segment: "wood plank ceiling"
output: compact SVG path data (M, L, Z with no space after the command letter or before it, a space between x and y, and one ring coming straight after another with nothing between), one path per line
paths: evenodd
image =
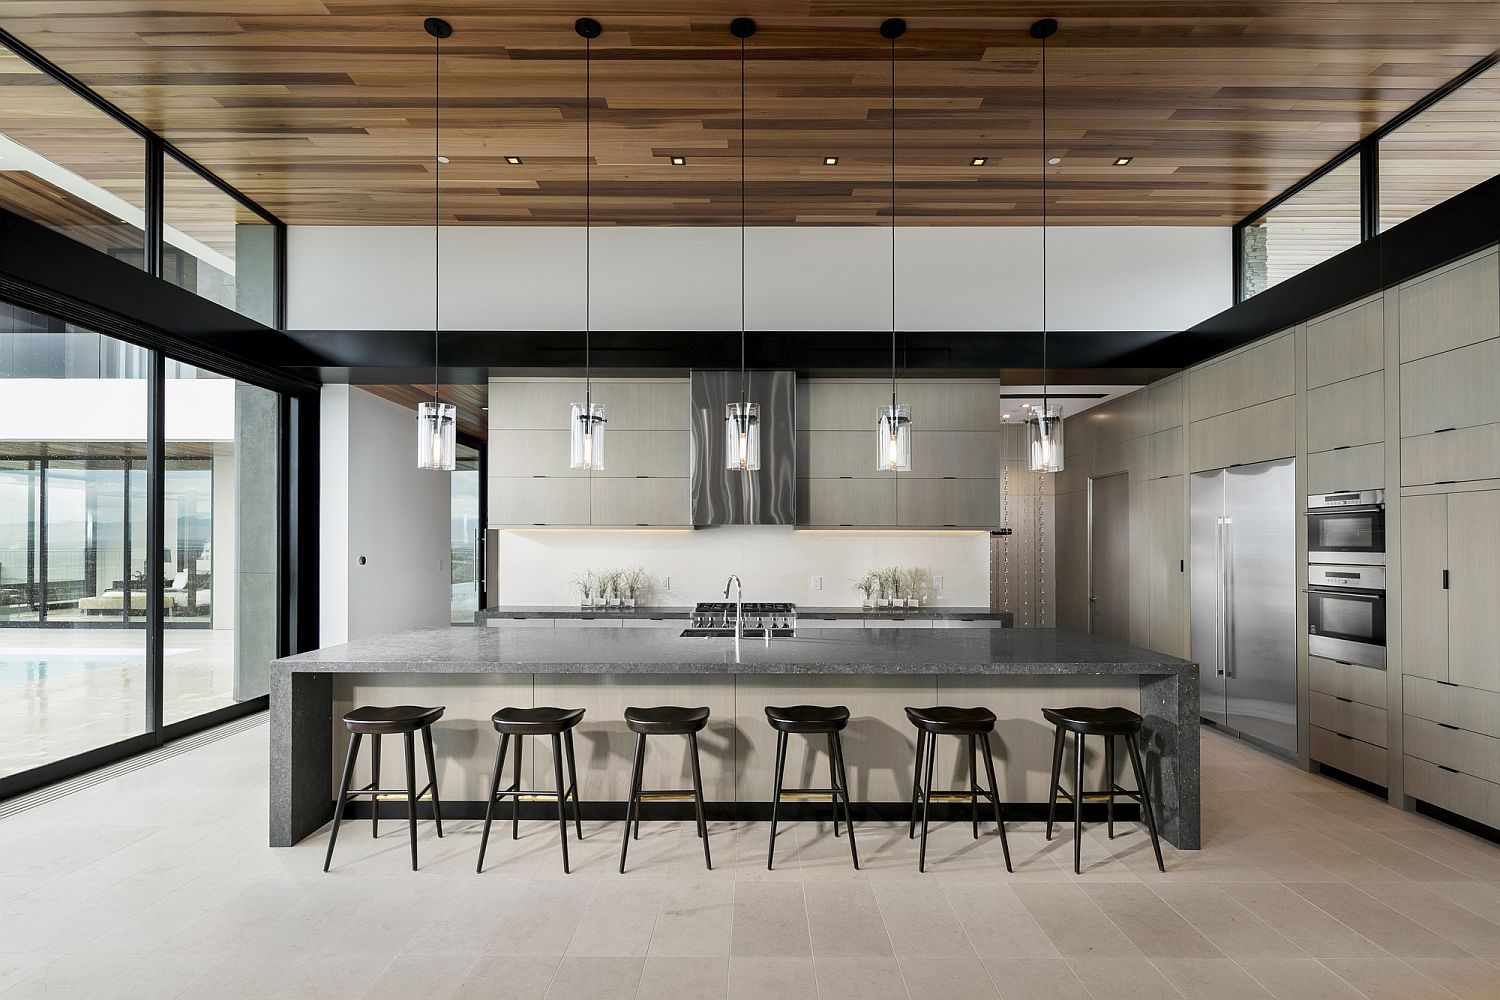
M0 0L0 24L192 155L290 224L424 224L432 217L432 42L420 29L423 15L444 15L457 31L444 50L444 208L449 224L579 224L583 219L583 43L571 30L574 17L588 13L605 25L594 49L594 221L602 225L731 225L739 220L738 44L725 27L733 14L753 15L762 28L749 42L749 219L756 225L883 224L889 220L888 45L876 32L881 18L904 15L911 28L898 44L899 212L903 225L1032 224L1039 214L1038 58L1026 28L1039 15L1062 21L1049 55L1052 173L1051 216L1060 224L1225 224L1235 221L1500 45L1500 1L1258 0L1251 2L1064 0L1046 5L947 0L941 4L807 0L757 0L733 9L704 0L600 1L586 7L543 0L507 5L485 0L154 0ZM27 143L27 124L56 144L90 145L84 125L48 129L42 87L0 67L0 131ZM33 120L11 112L19 86Z

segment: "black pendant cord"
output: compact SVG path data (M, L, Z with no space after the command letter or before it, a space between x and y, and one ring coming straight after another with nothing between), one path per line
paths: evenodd
M440 59L441 37L434 33L434 109L435 113L434 128L434 404L436 409L440 404L440 226L441 157L440 124L441 120ZM442 420L435 414L439 427Z
M746 142L746 38L740 37L741 129L741 146L740 150L741 168L741 207L740 245L741 280L740 297L741 327L740 359L741 363L741 418L745 419L748 396L746 364L746 340L747 334L746 311L746 249L747 187L746 162L747 153Z
M894 436L898 424L896 379L897 375L897 295L896 286L897 264L896 260L897 194L896 131L896 36L890 38L890 179L891 201L891 391L892 395L891 412L891 431Z
M586 76L585 185L585 388L585 427L592 435L593 421L591 402L591 175L592 169L591 146L591 50L592 38L585 35L586 49Z
M1049 403L1048 329L1048 171L1047 129L1047 73L1046 60L1047 40L1044 35L1041 39L1041 188L1041 262L1042 266L1041 283L1043 350L1043 407L1041 427L1045 430Z

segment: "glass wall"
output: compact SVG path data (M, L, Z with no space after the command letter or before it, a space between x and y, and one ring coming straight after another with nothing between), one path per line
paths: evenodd
M1271 287L1361 242L1360 202L1360 166L1358 156L1353 156L1280 204L1241 227L1241 294L1244 299Z
M145 465L148 353L142 349L0 303L0 778L147 732Z
M455 453L455 469L450 478L450 512L451 624L474 624L474 614L479 610L478 535L481 526L480 511L481 467L478 449L459 443Z
M1380 231L1384 231L1500 173L1500 66L1474 79L1384 137L1379 142L1379 179Z
M0 105L0 207L42 224L88 246L140 267L144 266L146 145L139 136L4 48L0 46L0 83L6 98Z
M268 693L269 662L277 655L277 550L278 398L275 392L186 365L169 362L165 389L166 449L163 522L164 639L163 710L168 724Z
M172 283L269 326L275 326L275 227L169 154L164 161L163 189L164 215L163 277Z

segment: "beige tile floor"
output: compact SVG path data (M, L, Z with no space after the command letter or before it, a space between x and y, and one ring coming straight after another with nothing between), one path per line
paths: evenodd
M704 871L698 844L687 824L646 824L625 876L615 873L619 825L587 823L571 876L561 874L552 823L525 823L520 842L495 838L484 875L473 875L478 824L454 822L441 842L422 824L422 872L409 872L404 827L391 821L375 841L362 821L347 827L331 874L320 872L326 832L286 851L266 848L266 728L259 726L0 821L0 1000L37 997L101 998L659 998L1094 998L1098 1000L1491 1000L1500 994L1500 849L1207 732L1203 737L1206 847L1196 854L1167 850L1167 874L1156 873L1145 837L1133 828L1110 843L1097 828L1087 832L1085 875L1072 875L1070 833L1046 844L1036 823L1011 828L1016 874L1005 873L993 831L976 844L961 823L933 830L931 873L917 875L913 848L898 825L867 823L858 828L866 870L851 871L843 842L815 823L788 828L774 873L764 870L765 825L712 824L716 870Z

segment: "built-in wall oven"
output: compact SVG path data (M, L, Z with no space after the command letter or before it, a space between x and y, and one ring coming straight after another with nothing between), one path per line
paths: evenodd
M1307 502L1307 542L1309 563L1383 566L1385 562L1385 509L1382 490L1350 491L1310 496Z
M1308 567L1307 605L1308 615L1308 653L1312 655L1344 662L1384 668L1386 664L1386 571L1384 566L1313 564Z

